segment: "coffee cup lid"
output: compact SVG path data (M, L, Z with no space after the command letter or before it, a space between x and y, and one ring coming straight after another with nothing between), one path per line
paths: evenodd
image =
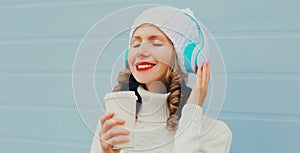
M120 91L116 92L112 92L105 94L104 99L103 97L104 101L107 101L109 99L118 97L119 98L134 98L132 99L137 100L137 98L134 91Z

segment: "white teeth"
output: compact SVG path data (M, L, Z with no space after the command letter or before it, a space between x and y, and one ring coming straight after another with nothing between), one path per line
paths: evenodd
M141 68L148 68L154 66L152 65L146 64L148 65L139 65L136 67Z

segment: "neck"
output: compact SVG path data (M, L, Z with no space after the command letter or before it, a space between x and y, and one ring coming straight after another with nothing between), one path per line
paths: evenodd
M146 84L146 87L148 91L156 93L166 93L168 92L166 88L166 86L163 82L157 81L156 81Z

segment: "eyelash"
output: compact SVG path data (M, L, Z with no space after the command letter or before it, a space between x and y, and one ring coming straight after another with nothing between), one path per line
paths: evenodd
M160 43L159 43L152 43L152 45L159 47L164 45Z
M154 46L159 47L160 47L164 45L161 43L150 43ZM137 48L140 47L141 44L137 44L132 46L133 48Z
M141 45L139 44L131 46L134 48L137 48Z

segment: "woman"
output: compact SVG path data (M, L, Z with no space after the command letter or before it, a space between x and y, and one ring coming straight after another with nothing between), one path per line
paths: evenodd
M194 52L199 50L188 50L189 45L195 43L198 45L204 42L203 34L199 25L193 16L190 12L173 8L171 7L164 6L151 8L141 13L133 24L130 35L130 45L126 62L126 69L119 74L118 83L113 91L132 90L138 96L136 119L135 140L130 140L127 136L130 132L125 129L114 129L113 127L125 124L125 120L113 118L114 112L108 113L102 117L100 121L102 128L96 131L101 139L94 138L91 150L91 153L146 152L155 152L190 153L194 152L209 153L218 153L229 152L232 139L232 135L230 130L225 123L205 117L202 112L202 106L205 100L207 93L210 76L210 64L207 60L200 67L195 66L194 70L197 75L197 79L192 89L188 88L186 84L187 71L191 66L186 65L193 63L187 60L185 53L191 51L190 55L195 55ZM113 145L129 142L134 141L134 148L115 149ZM216 123L208 129L206 125L213 122ZM204 135L201 131L207 131Z

